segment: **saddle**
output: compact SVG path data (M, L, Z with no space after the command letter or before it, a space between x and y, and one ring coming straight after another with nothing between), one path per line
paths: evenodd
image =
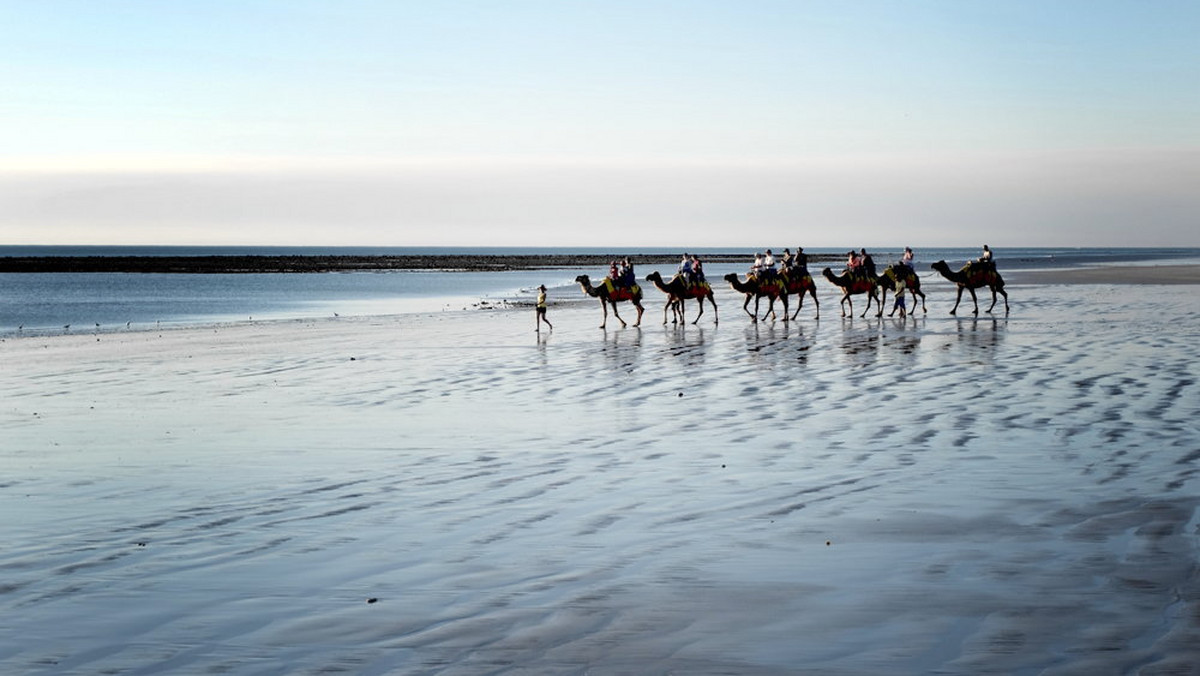
M997 275L994 264L980 262L978 261L970 261L960 271L971 285L976 286L990 285L994 283Z
M786 293L786 287L784 277L777 275L770 276L760 276L756 278L758 285L760 291L767 295L778 296Z
M802 268L794 268L784 273L785 282L790 291L792 288L803 289L808 287L812 284L812 280L811 276L807 270Z
M640 294L640 288L636 283L631 285L621 285L616 281L609 278L605 278L603 284L610 299L614 301L620 301L631 300Z

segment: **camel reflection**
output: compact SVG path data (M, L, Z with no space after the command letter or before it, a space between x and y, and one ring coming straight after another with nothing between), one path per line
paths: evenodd
M632 372L636 366L641 356L643 336L642 330L637 327L631 327L627 329L615 330L603 330L604 342L601 350L608 367L612 370L617 370L625 372Z

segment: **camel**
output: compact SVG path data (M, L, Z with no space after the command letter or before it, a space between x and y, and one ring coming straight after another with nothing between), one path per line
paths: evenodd
M816 307L815 319L819 319L819 302L817 298L815 283L806 267L795 267L782 273L785 281L785 286L789 295L797 295L799 299L796 309L792 316L793 321L798 316L803 304L806 293L810 294Z
M717 308L711 286L706 282L689 285L685 283L679 274L674 275L669 282L664 283L661 274L656 271L646 276L646 281L652 282L658 289L667 295L667 302L664 306L664 326L667 322L667 314L668 308L674 308L676 316L681 323L685 320L685 303L688 298L695 298L699 304L699 313L693 323L697 323L704 312L706 299L712 304L714 316L714 323L718 323Z
M587 275L581 275L574 280L580 284L583 292L592 297L599 298L604 312L604 318L599 328L606 328L608 309L608 304L612 306L614 316L621 322L622 327L626 327L627 323L620 317L617 308L617 303L623 301L630 301L637 310L637 319L634 324L635 327L640 325L644 309L641 304L642 294L640 287L636 286L630 287L613 287L607 283L597 287L593 287Z
M742 308L756 323L758 319L757 313L760 299L766 296L769 300L769 305L767 313L775 317L774 308L774 303L777 297L783 302L783 321L789 321L787 289L782 283L770 283L762 286L756 277L749 277L745 282L741 281L736 273L729 273L723 277L731 285L734 290L744 294L746 299ZM747 308L752 297L755 303L755 310L752 314Z
M897 277L905 279L906 287L911 293L913 304L912 311L915 312L918 296L921 302L922 311L927 313L925 301L925 295L920 288L920 278L909 265L894 264L888 266L879 277L879 282L883 291L880 298L881 306L886 304L886 295L888 290L894 291Z
M974 304L974 314L978 316L978 304L975 289L987 286L992 293L992 304L986 312L991 313L997 301L997 292L1004 297L1005 305L1005 313L1009 312L1008 298L1003 279L993 266L986 266L974 261L968 263L958 271L952 271L944 260L940 260L930 266L948 280L957 285L957 295L955 304L949 313L955 315L964 289L969 291Z
M847 316L846 304L849 303L850 315L853 316L853 305L852 296L865 292L868 296L867 305L861 316L864 317L871 306L872 300L879 305L879 311L876 316L881 316L883 311L881 302L876 294L876 290L879 285L879 277L867 276L852 276L847 273L837 277L828 266L822 270L823 276L836 286L840 287L843 293L840 303L843 317Z

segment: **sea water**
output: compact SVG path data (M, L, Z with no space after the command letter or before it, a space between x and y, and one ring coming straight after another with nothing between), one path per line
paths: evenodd
M101 331L245 321L432 312L491 306L529 298L540 283L563 295L579 273L602 277L608 270L582 267L504 271L385 270L299 274L277 273L223 274L97 273L0 273L0 335L93 330ZM29 256L411 255L439 256L452 255L596 254L680 254L671 249L634 247L626 251L594 248L511 248L365 247L343 248L297 247L120 247L0 246L0 257ZM1200 260L1200 249L998 248L994 252L1001 270L1060 268L1119 263L1178 262ZM978 255L978 249L946 248L916 251L919 271L944 258L953 268ZM709 279L718 279L729 272L744 273L757 249L745 246L746 264L706 264ZM899 248L872 252L880 267L899 259ZM699 256L737 253L737 247L690 250ZM812 248L806 253L841 256L842 249ZM644 266L637 273L640 279L654 268L669 274L673 266Z

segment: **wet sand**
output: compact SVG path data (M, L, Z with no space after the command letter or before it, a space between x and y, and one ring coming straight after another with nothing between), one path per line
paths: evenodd
M807 302L798 321L751 324L731 290L719 288L720 324L661 326L661 296L651 288L642 327L597 329L601 310L574 290L550 297L554 332L535 333L532 310L255 323L169 331L28 337L0 342L6 392L0 412L0 536L0 673L134 673L579 674L1196 673L1200 658L1200 387L1200 300L1182 287L1010 283L1011 314L949 317L953 287L926 277L929 314L907 319L840 318L832 288L820 281L821 320Z
M1061 270L1027 270L1010 273L1005 273L1005 280L1041 284L1102 284L1125 285L1129 284L1152 285L1181 285L1200 284L1200 265L1180 264L1174 265L1111 266Z

